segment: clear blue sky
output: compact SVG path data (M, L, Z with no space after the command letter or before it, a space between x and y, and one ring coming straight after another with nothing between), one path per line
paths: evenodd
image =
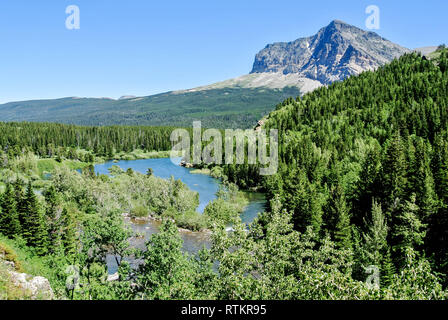
M147 95L167 91L194 87L232 78L250 72L254 55L268 43L280 41L290 41L300 37L312 35L332 20L339 19L365 29L365 8L373 3L381 9L381 29L377 32L384 37L410 48L448 43L448 2L443 0L409 1L351 0L347 1L321 0L316 1L288 0L189 0L175 1L129 0L125 1L109 0L38 0L10 0L0 2L0 102L73 96L104 97L118 98L122 95ZM66 7L73 4L79 6L81 14L81 30L66 30Z

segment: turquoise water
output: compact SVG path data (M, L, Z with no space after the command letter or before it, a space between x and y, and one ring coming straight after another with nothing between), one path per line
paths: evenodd
M114 165L117 165L124 170L130 168L138 172L145 174L148 168L152 168L155 176L165 179L169 179L172 175L177 180L179 179L189 187L190 189L199 193L200 204L197 211L202 213L209 202L216 198L215 195L219 188L219 181L207 175L197 174L192 174L189 172L193 169L189 169L179 166L181 158L176 158L173 163L170 158L163 158L159 159L150 159L122 161L115 163L112 161L95 166L95 172L101 174L109 174L108 169Z
M198 192L200 203L197 209L198 212L202 213L209 202L216 199L216 193L219 189L220 181L207 175L189 173L193 169L189 169L179 166L181 158L176 158L172 162L170 158L162 158L160 159L126 160L119 161L115 163L111 161L101 164L95 165L95 172L98 174L109 174L108 168L116 165L125 170L129 168L135 171L145 174L148 168L152 168L155 176L165 179L169 179L172 175L176 180L180 179L184 183L192 190ZM248 193L250 202L246 209L242 214L242 221L249 224L258 214L264 210L265 204L265 199L262 193Z
M263 193L253 192L247 192L246 195L247 196L249 200L249 204L245 209L241 216L242 222L249 224L258 216L258 214L264 211L266 206L266 199L264 194Z
M197 211L202 213L209 202L215 199L220 184L219 180L213 178L207 175L189 173L193 169L188 169L180 166L180 158L175 159L174 163L168 158L152 159L121 161L115 162L111 161L103 164L94 165L96 174L109 174L108 169L114 165L118 166L124 170L130 168L135 171L145 174L148 168L152 168L154 175L161 178L168 179L172 176L176 179L180 179L184 183L192 190L198 192L200 201ZM203 247L210 248L210 241L208 233L194 232L184 231L180 233L183 240L183 249L187 252L195 254ZM151 235L158 232L161 223L157 221L142 222L132 221L131 226L134 231L139 234L143 234L144 238L133 238L131 241L131 246L143 249L145 248L145 242L149 239ZM249 204L245 209L241 216L243 222L249 224L259 213L264 211L266 201L264 195L259 193L248 192ZM117 271L117 264L110 254L107 258L108 273L112 274ZM138 261L132 261L133 265L138 264Z

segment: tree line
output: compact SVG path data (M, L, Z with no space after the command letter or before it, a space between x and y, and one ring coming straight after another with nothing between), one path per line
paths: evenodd
M57 156L91 162L92 154L104 157L112 157L114 153L123 152L130 152L137 149L148 151L165 151L171 149L170 136L175 127L153 127L143 126L139 127L121 126L94 127L69 125L52 123L6 122L0 122L0 157L14 158L30 151L43 158L49 158ZM75 151L78 149L83 149L91 152L81 155Z

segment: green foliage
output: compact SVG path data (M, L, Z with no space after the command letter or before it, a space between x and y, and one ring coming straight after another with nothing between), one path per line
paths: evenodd
M351 248L351 233L350 214L344 192L341 186L337 186L332 195L332 201L329 202L333 204L332 206L334 209L334 215L336 219L334 238L336 245L341 248Z
M6 236L11 238L21 233L21 227L17 210L14 193L14 189L8 183L5 193L2 195L0 205L0 233Z
M310 225L322 237L328 233L339 247L349 247L350 235L355 229L360 235L355 243L357 274L364 263L376 263L385 271L389 282L396 266L399 270L403 267L406 249L411 247L422 256L432 256L432 269L446 273L448 267L446 210L447 206L448 129L448 76L446 50L442 48L438 58L430 61L415 53L406 55L375 71L365 73L314 91L296 99L287 99L265 118L264 129L277 129L279 133L279 169L276 175L265 178L257 176L257 166L223 165L223 173L229 180L242 186L258 187L266 190L268 199L279 198L285 209L293 214L294 229L304 233ZM369 224L363 223L372 211L373 199L375 204L373 212L379 212L380 206L384 220L375 217ZM380 244L381 250L371 252L377 256L362 257L368 248ZM385 230L389 230L385 239Z
M443 290L438 278L431 270L429 262L421 258L417 258L417 254L412 248L408 247L405 254L405 265L402 271L398 274L394 275L391 285L385 290L384 299L407 300L446 300L448 297L447 292Z
M219 198L214 200L208 204L204 211L204 216L208 218L210 225L219 224L227 224L234 221L238 218L239 214L230 203L221 198Z
M79 286L65 292L69 298L80 299L361 299L446 299L448 260L448 172L448 82L446 54L442 49L439 60L429 61L416 54L409 54L374 72L368 72L315 91L297 99L288 99L265 119L265 129L279 129L279 169L276 175L265 177L258 176L258 165L229 165L209 168L212 175L222 178L225 186L217 193L218 199L210 203L202 216L195 212L199 199L181 181L161 179L112 166L111 177L97 176L89 164L81 174L64 165L64 158L93 163L93 156L110 157L134 150L169 149L168 128L112 127L93 128L42 124L0 124L6 134L0 138L3 191L0 229L21 246L37 260L46 255L45 264L53 269L52 281L59 290L64 287L67 266L74 265L79 269ZM132 233L125 224L124 212L136 216L151 216L164 219L159 233L153 235L144 250L130 247ZM264 188L270 207L248 227L237 217L247 202L233 182L244 188ZM211 250L204 249L194 256L185 253L177 225L196 230L212 227ZM40 159L27 151L62 161L51 168L51 179L44 183L43 197L35 195L32 184ZM106 257L115 259L119 275L117 281L107 281ZM366 281L368 266L377 266L379 287L370 287ZM18 220L20 229L6 229L4 225L16 225ZM23 239L8 230L23 233ZM21 179L28 183L26 193Z
M3 163L10 167L14 166L13 171L33 171L48 172L61 165L56 159L62 160L67 159L73 160L66 163L79 169L79 162L94 162L94 156L112 159L116 152L118 158L123 156L122 152L128 153L135 152L131 158L140 158L142 152L145 157L160 156L155 151L171 150L170 134L176 127L129 127L123 126L101 127L89 127L48 123L8 123L0 122L0 130L2 134L0 138L0 157L4 155L11 160L15 157L23 155L30 151L44 160L36 161L36 156L23 157L20 162L10 163L6 159Z
M385 217L379 204L373 201L372 213L370 222L366 221L368 231L364 235L364 240L365 244L364 247L365 253L367 260L367 265L372 265L381 266L387 250L388 248L387 238L388 234L388 229Z
M229 183L223 183L217 193L217 198L209 203L206 207L203 214L207 224L211 228L212 228L218 225L227 225L240 222L239 216L248 204L248 200L245 194L239 190L235 184Z
M24 204L23 206L26 213L22 227L22 235L29 245L36 248L38 254L43 255L47 254L48 248L48 242L46 225L44 219L41 209L33 189L31 183L29 183L27 189L24 199Z
M190 259L186 254L182 252L182 241L178 233L175 224L168 220L164 220L160 229L160 233L153 235L147 245L147 250L141 253L143 264L139 266L139 274L136 280L136 291L138 296L144 299L149 299L164 300L173 299L177 300L182 299L192 299L194 296L195 287L194 289L195 278L194 270L190 269L191 263Z
M397 219L397 223L394 229L394 235L395 245L394 250L401 253L401 257L400 261L403 260L404 256L407 252L409 248L413 249L417 249L421 247L424 243L424 239L426 235L426 225L422 224L420 220L417 215L419 208L415 203L416 195L412 195L410 201L406 201L403 211Z
M43 257L36 254L35 250L27 246L23 239L16 237L13 240L0 235L0 254L4 252L6 260L14 262L16 271L25 273L34 276L42 276L48 279L57 298L63 298L63 288L65 283L58 281L58 270L52 267L50 263L51 257ZM14 292L20 295L11 297L9 299L26 299L30 297L23 296L23 290ZM0 260L0 268L4 267L2 259ZM0 296L1 294L1 283L0 285Z
M121 100L99 99L82 99L70 98L41 101L32 101L0 105L0 118L13 121L54 122L84 125L133 125L172 126L191 127L193 121L200 119L204 127L215 128L250 128L255 126L258 120L268 113L277 102L291 96L296 96L301 93L297 87L289 87L282 89L256 88L236 88L230 88L185 92L169 92L142 98ZM154 150L163 150L158 147ZM125 109L126 115L122 116Z
M149 215L149 211L148 208L143 205L139 204L135 205L134 205L130 212L131 216L134 217L146 217Z

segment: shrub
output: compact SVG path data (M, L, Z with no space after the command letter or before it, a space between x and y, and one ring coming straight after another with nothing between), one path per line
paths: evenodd
M131 210L131 216L136 217L146 217L149 215L149 211L147 207L144 206L139 204L139 205L134 206Z

